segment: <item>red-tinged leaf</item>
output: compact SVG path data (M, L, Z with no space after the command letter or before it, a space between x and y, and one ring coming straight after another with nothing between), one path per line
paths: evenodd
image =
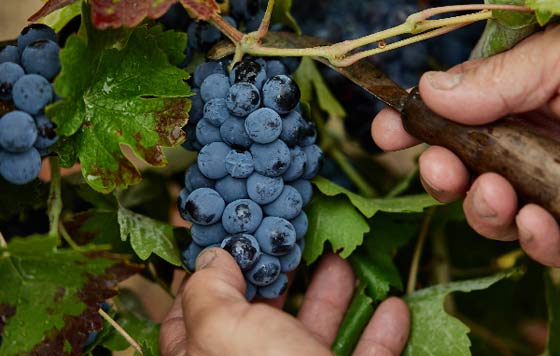
M110 28L118 28L124 26L133 27L139 24L145 17L158 18L162 16L176 0L91 0L92 12L92 21L96 27L101 29Z
M118 294L116 287L119 282L142 270L142 266L130 264L121 256L98 250L86 253L65 249L56 249L57 239L41 236L33 236L22 239L12 239L0 259L0 333L4 341L0 347L0 355L81 355L89 333L100 330L104 323L98 312L100 303Z
M193 17L199 20L206 20L211 19L212 15L219 14L220 10L219 6L215 0L179 0L180 2L189 13L191 17Z
M48 0L41 9L40 9L29 18L28 21L35 22L40 19L46 16L55 11L71 4L79 0Z

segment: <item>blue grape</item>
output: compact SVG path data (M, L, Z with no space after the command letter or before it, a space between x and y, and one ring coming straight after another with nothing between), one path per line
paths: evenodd
M213 61L207 61L209 62L204 62L198 66L196 68L193 74L193 81L196 86L200 87L205 79L209 76L213 74L220 74L225 75L226 73L222 63Z
M258 294L262 297L268 299L274 299L279 297L287 290L288 284L288 278L285 273L281 273L275 281L269 285L262 287L258 288Z
M307 125L305 121L301 116L302 115L293 109L289 114L284 117L282 121L282 131L280 137L289 147L295 146L300 140Z
M306 157L306 164L303 176L301 176L305 179L311 179L315 177L321 168L322 160L323 155L321 150L318 146L314 145L310 145L302 148L305 153Z
M10 152L23 152L29 150L34 144L37 138L38 133L36 124L32 117L27 113L20 111L12 111L3 116L0 120L0 147Z
M182 253L182 257L183 263L190 271L194 271L196 267L196 259L200 253L203 249L203 247L198 245L194 242L191 242L188 246Z
M229 110L232 114L238 117L244 117L256 110L260 106L261 100L259 90L253 85L248 83L240 82L232 85L229 89L226 99L226 103Z
M259 244L253 236L249 234L242 233L228 237L222 241L221 248L222 248L230 253L237 263L242 271L246 271L250 269L260 257L261 253Z
M226 103L224 98L217 98L209 101L204 105L204 115L203 113L204 118L208 120L211 124L219 128L230 116Z
M251 269L245 275L248 280L255 285L260 287L272 284L276 280L280 274L281 268L279 260L277 257L266 255L268 254L263 254L260 258Z
M275 111L268 108L261 108L248 115L244 124L246 132L253 141L262 144L271 143L279 137L282 131L282 120L278 114Z
M303 175L305 168L307 159L305 154L303 150L298 146L294 146L290 151L291 158L291 162L289 167L283 175L284 181L289 182L294 181L298 179Z
M198 122L196 126L196 136L197 140L201 145L205 145L209 144L213 142L222 142L222 139L219 128L213 125L205 118L204 118Z
M225 164L226 170L232 177L237 178L247 178L253 173L254 169L254 164L252 156L250 152L246 151L240 151L233 148L227 155L225 159Z
M202 225L193 223L191 227L191 236L193 241L200 246L209 246L215 244L220 244L228 234L224 229L220 221L216 223L211 225Z
M190 98L191 100L191 108L189 114L189 121L187 122L194 124L198 123L199 121L203 116L203 111L204 103L200 94L200 89L198 88L193 88L192 91L195 95Z
M158 22L162 23L165 27L167 29L179 30L185 33L190 23L190 19L184 7L180 3L176 3L171 5L165 14L158 19Z
M269 216L274 216L281 217L288 220L295 218L302 210L303 204L303 200L299 192L294 188L288 185L285 185L283 191L277 199L271 203L263 207L264 212Z
M317 131L314 123L308 122L306 122L306 124L303 130L301 139L300 140L298 144L302 147L304 147L315 144L317 136Z
M196 137L196 124L194 124L189 121L186 126L183 127L183 131L184 131L186 135L186 139L184 143L182 144L183 148L184 148L191 151L196 151L201 150L202 146L198 141Z
M252 301L255 297L257 293L257 287L253 284L247 280L246 281L246 289L245 296L247 301Z
M248 198L247 187L246 179L242 179L234 178L228 175L223 178L217 181L215 185L215 189L222 197L226 203L241 199Z
M290 222L285 219L274 216L268 216L263 219L261 224L255 232L254 235L258 242L263 252L276 256L284 255L292 249L296 241L296 233L294 228Z
M23 29L17 39L17 45L20 55L25 50L27 46L34 42L42 40L50 40L57 43L56 34L53 29L48 26L41 24L31 24Z
M219 30L210 24L201 20L200 22L193 22L189 25L187 30L188 40L188 46L193 49L197 50L200 49L205 51L221 39L221 34Z
M279 257L280 262L281 266L281 271L285 273L293 271L298 267L301 261L302 256L302 252L297 242L293 247L288 253L284 255Z
M249 197L254 201L262 205L270 203L279 197L282 191L284 186L284 180L280 177L268 177L257 173L253 173L247 180L247 189Z
M268 144L260 144L256 143L250 146L250 150L255 163L255 171L263 175L271 177L279 176L288 170L290 164L291 156L288 146L282 140L277 140Z
M224 142L230 145L235 148L248 148L253 142L249 137L245 129L244 124L244 120L236 117L231 116L220 126L220 133L222 138Z
M224 177L228 174L225 168L225 158L231 149L229 146L222 142L214 142L205 146L200 150L197 161L200 172L209 179L219 179Z
M289 76L283 75L278 75L268 79L263 86L262 93L263 91L263 102L264 106L268 107L281 114L286 114L292 110L299 102L301 94L298 86Z
M223 74L210 74L202 83L200 89L200 93L203 101L206 102L216 98L227 98L230 87L229 84L229 79Z
M290 183L290 186L294 187L300 194L302 196L303 202L303 206L306 206L310 201L312 197L313 193L313 189L312 185L310 181L305 179L300 179Z
M49 40L40 40L32 43L26 47L22 54L21 61L22 65L28 74L38 74L51 81L59 72L61 68L59 57L60 48L57 43Z
M278 75L288 75L286 67L281 61L277 60L271 60L267 62L267 70L266 68L267 77L272 77Z
M0 100L11 100L13 88L15 84L19 79L25 75L24 71L18 64L10 62L5 62L0 64Z
M83 347L84 349L87 348L93 344L96 340L98 336L99 332L95 331L93 331L89 333Z
M242 82L253 84L256 88L260 90L267 78L266 69L257 62L253 60L249 59L245 59L235 65L229 76L231 85Z
M0 151L0 173L8 182L19 185L25 184L37 178L41 167L41 157L39 153L35 148L31 148L30 150L19 153L13 153L4 151Z
M257 229L261 222L263 217L263 213L261 207L256 203L248 199L241 199L236 201L229 203L224 210L222 218L222 223L226 231L232 234L242 233L243 232L252 233Z
M299 66L301 62L301 57L281 57L279 60L282 62L287 69L289 73L294 73L297 69Z
M215 190L208 188L200 188L191 192L180 208L188 216L192 222L202 225L211 225L219 221L224 210L225 204L223 199Z
M303 210L300 214L290 221L294 227L294 228L296 232L296 239L299 240L303 239L308 229L308 219L306 214Z
M59 138L55 131L55 124L47 117L43 115L39 115L35 117L35 121L37 128L38 133L37 138L34 144L35 148L42 150L48 148L58 141Z
M247 21L245 23L245 32L249 33L252 32L257 31L263 19L265 14L264 10L261 10L254 16Z
M9 62L15 63L18 64L20 63L20 58L18 50L19 49L15 46L11 45L7 45L0 49L0 63Z
M255 16L259 12L260 8L259 4L259 0L230 0L231 11L232 15L239 19L244 20L248 20Z
M14 84L12 94L14 103L17 108L33 115L38 113L52 100L53 94L52 87L48 81L42 76L35 74L28 74L23 76Z
M185 203L191 191L190 191L185 188L184 188L180 190L177 201L177 209L182 219L183 219L187 221L191 221L191 218L188 214L186 210L181 207L185 207Z
M202 174L198 168L197 164L192 164L188 169L185 174L184 183L187 190L191 192L199 188L209 188L214 189L215 181L208 178Z

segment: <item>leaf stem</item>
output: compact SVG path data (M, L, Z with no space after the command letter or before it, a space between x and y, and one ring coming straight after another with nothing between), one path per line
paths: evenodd
M70 246L72 250L77 251L84 251L84 249L75 242L73 240L66 229L65 228L62 222L63 221L60 221L58 231L60 235L64 240Z
M59 161L58 157L49 157L51 177L49 197L48 200L48 212L50 227L49 232L49 236L53 237L54 236L59 237L58 231L59 227L60 216L62 209L61 182L61 177L60 170Z
M127 333L122 326L121 326L108 314L101 308L99 308L98 312L110 325L114 327L119 334L124 337L134 349L141 355L143 355L143 352L138 342Z
M363 196L371 198L379 196L378 192L372 187L368 183L358 172L339 148L333 145L334 146L330 146L329 153L335 161L352 182L358 189Z
M258 29L255 35L256 40L260 42L265 38L267 34L269 29L275 2L275 0L268 0L267 7L264 16Z
M218 29L235 44L240 43L245 35L222 18L219 14L214 14L210 17L209 22Z
M417 243L414 252L409 274L406 293L410 294L414 292L417 281L417 277L418 273L419 265L424 245L428 235L432 218L436 210L436 207L432 207L426 212Z
M7 242L4 237L1 231L0 232L0 248L7 248L8 246Z

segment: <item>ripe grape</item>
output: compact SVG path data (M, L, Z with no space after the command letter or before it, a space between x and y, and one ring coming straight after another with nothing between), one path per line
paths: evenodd
M34 119L28 114L21 111L12 111L3 116L0 120L0 147L9 152L24 152L29 150L34 144L37 138L38 131Z
M233 115L240 117L245 117L258 108L261 102L259 91L255 86L249 83L240 82L232 85L227 94L226 103L228 108Z
M183 210L190 218L192 222L202 225L210 225L219 221L224 210L225 204L224 200L216 191L209 188L199 188L190 193L182 206L180 206L180 210Z
M275 216L284 218L289 220L295 218L302 210L303 204L303 200L300 194L296 189L289 185L285 185L283 190L279 197L271 203L262 207L265 213L270 216Z
M285 273L281 273L274 282L266 286L261 287L258 289L258 293L261 297L269 299L273 299L278 297L283 294L286 290L288 286L288 278Z
M253 201L249 199L241 199L230 203L225 207L222 219L222 223L226 231L232 234L235 234L243 232L252 233L258 228L263 218L263 213L261 207Z
M274 177L282 175L289 168L291 156L288 146L282 140L277 140L268 144L263 144L255 143L251 145L250 150L255 163L255 171L263 175Z
M251 139L255 142L262 144L270 143L277 139L282 131L282 120L278 114L275 111L268 108L261 108L251 113L245 120L244 126L247 133Z
M14 85L12 93L14 103L17 108L31 114L37 114L52 100L53 94L52 86L50 84L44 77L36 74L26 74L17 80Z
M236 261L243 272L251 268L260 257L260 246L256 239L251 235L242 233L228 237L222 241L221 246L224 249L229 252Z
M41 158L39 153L34 147L24 152L18 153L9 152L0 150L0 175L10 183L21 185L30 182L37 177L41 166Z
M247 151L242 151L233 149L226 155L225 162L225 167L230 176L237 178L247 178L253 173L254 169L254 164L253 159L251 153Z
M15 84L19 79L25 75L24 71L18 64L10 62L5 62L0 64L0 100L11 100L13 88Z
M285 75L277 75L267 80L263 87L263 104L281 114L285 114L291 111L298 104L301 94L298 86L291 78Z
M50 40L41 40L32 43L26 47L22 54L21 61L26 72L30 74L38 74L49 80L51 80L57 75L61 68L59 57L59 53L60 49L57 43Z
M296 233L292 224L288 221L282 218L275 216L269 216L264 218L261 224L256 231L254 235L262 249L265 253L276 256L280 256L289 252L293 247L296 241Z
M254 265L246 274L247 279L252 283L257 286L264 286L269 285L275 281L280 274L281 270L279 259L276 257L263 254L260 258Z
M17 39L17 45L19 53L22 54L28 45L34 42L42 40L50 40L56 43L56 34L53 29L43 24L31 24L23 29Z
M284 180L280 177L267 177L255 172L247 180L247 189L249 197L254 201L262 205L267 204L272 202L278 198L282 191L284 186Z

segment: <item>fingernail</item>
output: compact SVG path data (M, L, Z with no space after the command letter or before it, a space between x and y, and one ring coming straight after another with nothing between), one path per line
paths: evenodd
M433 71L426 73L428 79L432 87L439 90L450 90L454 88L459 85L463 77L463 73L450 73L444 72Z
M533 236L531 232L521 223L520 219L516 219L518 229L519 239L521 241L526 244L531 242L533 240Z
M196 270L200 270L205 268L216 258L216 254L211 248L210 250L202 251L202 253L197 257L196 262Z
M474 210L480 217L485 218L493 218L497 216L497 214L494 209L491 208L480 189L476 189L473 195L472 203Z
M427 191L433 195L439 195L444 192L443 191L437 188L426 178L422 176L420 176L420 179L421 181L424 185Z

